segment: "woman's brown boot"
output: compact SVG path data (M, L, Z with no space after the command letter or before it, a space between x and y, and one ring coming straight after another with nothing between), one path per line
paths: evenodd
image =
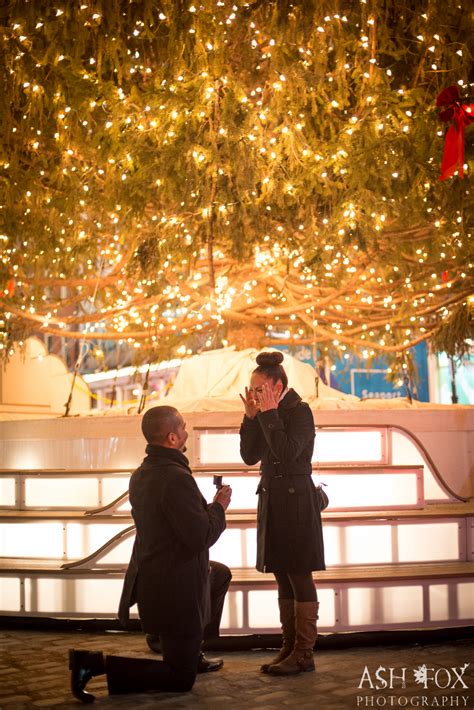
M295 599L278 599L280 614L280 620L282 628L282 647L275 658L268 663L261 665L261 671L266 673L271 665L278 664L290 655L293 649L295 640Z
M267 672L272 675L291 675L315 670L313 655L313 650L317 637L318 602L301 602L295 601L296 630L294 647L291 653L282 661L269 667Z

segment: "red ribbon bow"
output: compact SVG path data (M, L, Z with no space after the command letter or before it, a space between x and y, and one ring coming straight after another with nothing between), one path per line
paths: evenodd
M445 140L443 158L441 166L441 174L438 180L444 180L449 177L453 177L454 172L458 169L460 178L464 177L464 132L465 126L474 121L474 104L463 104L460 95L457 85L453 85L443 90L438 96L436 102L437 107L447 107L439 112L439 116L442 121L451 123L446 133Z

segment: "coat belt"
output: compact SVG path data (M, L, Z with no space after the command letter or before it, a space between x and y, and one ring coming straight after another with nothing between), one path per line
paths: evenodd
M312 471L311 471L307 473L303 472L299 473L279 474L271 474L260 472L261 478L274 479L279 479L287 477L300 476L306 476L311 477L312 473Z

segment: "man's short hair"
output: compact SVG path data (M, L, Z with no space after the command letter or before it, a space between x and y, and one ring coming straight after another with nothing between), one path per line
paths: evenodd
M160 445L164 443L168 434L172 432L176 432L179 422L178 418L179 414L178 410L173 407L164 405L154 407L146 411L142 419L141 425L143 434L148 443Z

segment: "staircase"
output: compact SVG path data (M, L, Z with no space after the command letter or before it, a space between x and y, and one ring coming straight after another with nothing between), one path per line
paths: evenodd
M325 483L331 506L323 513L327 571L314 573L320 604L320 628L322 632L400 629L473 625L474 617L474 502L461 499L447 486L426 449L405 428L392 426L318 426L313 471L315 481ZM8 616L75 618L114 618L135 535L126 492L130 470L116 469L70 469L0 470L0 614ZM256 497L259 469L244 466L239 457L238 428L194 426L190 438L190 457L196 479L207 501L214 497L213 476L219 473L233 488L232 504L227 513L228 528L211 551L211 557L232 567L233 579L224 610L222 626L223 634L272 633L279 630L275 578L255 571L256 527Z

